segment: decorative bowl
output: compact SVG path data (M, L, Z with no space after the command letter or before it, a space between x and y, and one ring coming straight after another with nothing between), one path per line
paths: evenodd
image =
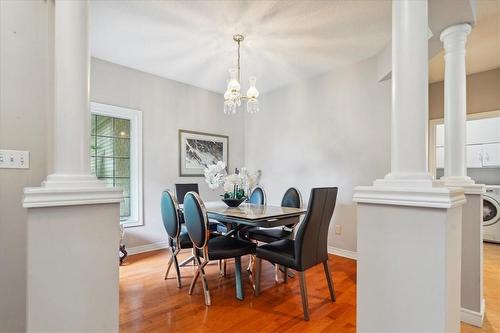
M226 198L228 199L223 198L222 200L227 206L235 208L236 207L237 207L247 199L245 197L240 199L236 199Z

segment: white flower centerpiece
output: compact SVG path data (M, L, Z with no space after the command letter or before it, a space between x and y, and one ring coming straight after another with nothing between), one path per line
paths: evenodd
M204 171L205 180L211 190L215 190L222 186L225 194L222 194L223 200L229 207L236 207L246 200L248 195L256 184L255 177L251 175L245 167L238 171L236 168L235 173L227 175L225 162L219 161L217 164L207 166Z

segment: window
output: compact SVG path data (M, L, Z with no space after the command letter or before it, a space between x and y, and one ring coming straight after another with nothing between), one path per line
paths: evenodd
M141 141L141 112L114 106L96 103L91 103L91 131L90 135L91 155L91 173L111 187L122 187L124 196L120 204L120 220L124 227L142 225L142 173L141 162L142 158Z

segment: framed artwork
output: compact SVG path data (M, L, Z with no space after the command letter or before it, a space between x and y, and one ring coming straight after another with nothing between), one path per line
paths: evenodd
M204 168L208 165L215 164L219 161L223 161L228 169L229 154L228 143L229 139L228 136L179 129L179 171L181 177L204 177Z

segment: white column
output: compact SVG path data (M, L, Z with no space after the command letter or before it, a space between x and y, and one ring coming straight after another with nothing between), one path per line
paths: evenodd
M118 253L120 235L119 222L119 205L122 195L122 189L107 187L90 173L89 120L89 15L88 0L55 0L55 109L53 115L53 173L38 187L24 189L23 207L27 208L27 225L28 235L26 291L27 307L26 332L117 332L119 328Z
M49 175L42 187L100 187L103 185L96 178L90 175L90 148L89 135L90 131L89 98L90 69L89 34L89 9L87 0L76 1L62 0L57 0L54 17L55 42L55 61L54 88L55 92L53 122L53 174Z
M466 73L465 56L466 52L465 48L467 35L471 32L471 26L468 24L459 24L448 27L441 33L440 38L443 43L445 51L444 109L445 129L445 175L442 179L447 181L474 182L467 176L466 169Z
M88 1L84 0L77 1L57 1L55 8L55 69L54 152L54 174L69 175L90 175L90 158L89 125L90 121L89 106L90 58L89 47L89 14Z
M393 185L402 181L407 185L409 180L416 181L414 185L421 186L424 180L430 187L431 176L428 171L427 162L428 100L428 34L427 1L394 1L392 15L392 113L391 136L391 173L384 178Z
M464 23L449 26L441 32L440 38L443 43L445 54L444 106L445 132L445 176L441 178L446 186L463 188L468 202L463 207L462 231L461 286L461 320L468 323L479 327L482 325L485 311L485 305L483 297L483 279L482 264L483 260L482 235L482 197L485 192L485 186L481 184L475 184L474 180L467 176L466 161L466 65L465 61L466 47L466 39L472 28L469 24Z
M89 20L89 5L88 0L56 0L55 5L54 23L55 36L54 69L55 93L53 119L53 173L47 176L41 187L35 188L26 188L23 206L28 207L35 207L74 204L119 202L121 195L121 190L108 188L94 176L90 175L90 128L89 94L90 76Z
M427 168L428 88L428 45L427 0L393 0L392 15L392 106L391 171L384 179L376 180L372 186L356 186L353 200L357 203L357 287L357 332L381 332L460 332L460 302L462 210L465 199L463 188L446 188L443 182L434 182Z

